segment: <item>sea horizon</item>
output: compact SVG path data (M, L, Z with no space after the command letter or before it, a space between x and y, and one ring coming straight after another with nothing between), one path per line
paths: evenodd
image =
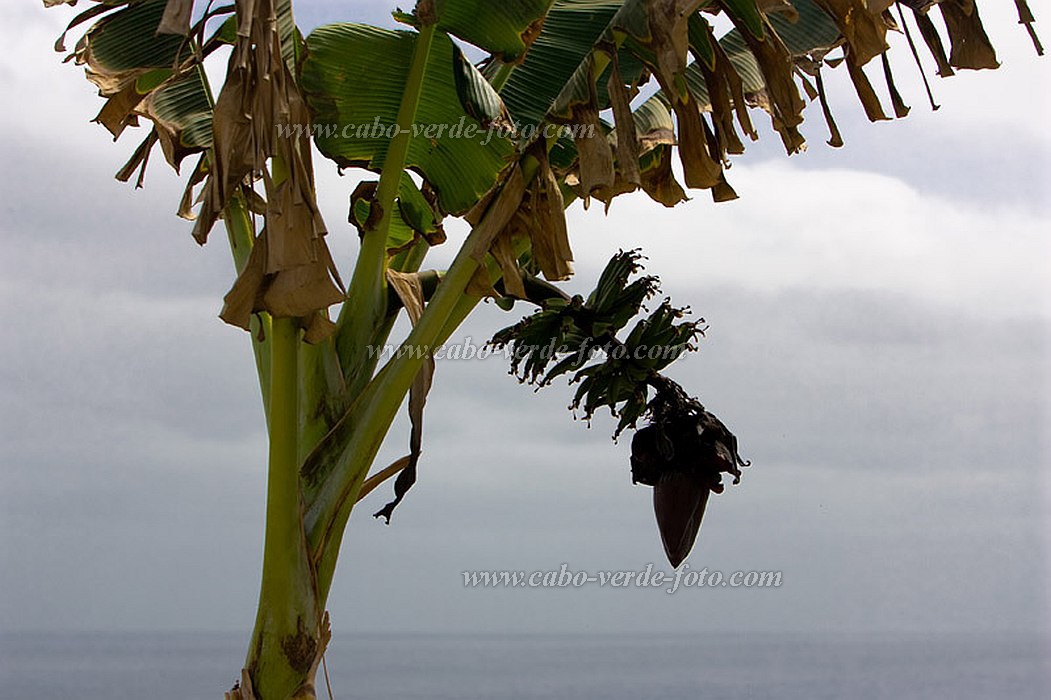
M650 697L765 698L785 700L935 698L1037 700L1051 696L1050 635L1034 632L769 632L635 632L582 632L553 634L527 631L460 633L428 631L336 633L325 657L334 698L387 697L398 700L471 698L494 700L573 697L624 700ZM248 633L228 631L46 632L0 632L0 698L14 700L29 698L94 700L149 697L159 700L218 698L233 684L244 657ZM318 674L319 697L328 697L323 678Z

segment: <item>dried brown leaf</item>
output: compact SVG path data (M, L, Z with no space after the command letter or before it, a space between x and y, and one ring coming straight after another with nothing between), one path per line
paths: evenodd
M618 196L636 191L640 186L628 182L617 172L613 184L609 187L596 190L593 194L594 198L604 203L605 207L605 212L608 214L613 200ZM588 206L585 201L585 208Z
M877 95L863 69L853 59L852 55L848 54L846 62L849 75L855 87L856 92L863 106L869 120L873 122L889 119L884 112Z
M938 6L944 20L951 44L949 62L953 67L968 69L994 69L1000 66L995 50L985 31L974 0L943 0Z
M684 190L676 180L672 171L672 156L670 146L661 145L657 163L654 167L645 170L642 175L642 186L645 192L654 200L667 207L673 207L688 199Z
M573 254L570 246L565 215L565 205L558 181L550 166L545 149L537 149L540 165L538 172L530 192L532 208L534 215L533 225L529 228L533 257L545 278L551 281L567 280L573 273Z
M225 297L220 317L227 323L249 330L251 314L265 311L276 317L305 317L313 331L311 337L318 340L328 336L323 334L335 328L324 323L315 327L314 313L344 300L345 294L339 281L331 276L334 266L326 247L318 260L307 264L274 272L267 272L269 251L269 231L264 229L256 239L246 265Z
M667 95L678 95L685 98L683 90L675 88L685 86L682 76L685 70L689 48L688 27L688 20L693 11L699 3L691 0L652 0L646 4L649 24L650 38L649 42L644 42L656 56L655 72Z
M433 356L427 353L410 389L408 410L411 424L409 462L399 474L394 485L395 499L384 506L374 517L383 517L389 525L391 515L416 480L418 461L422 451L423 412L428 394L432 384L435 367ZM398 296L407 312L413 326L419 321L424 309L424 293L419 275L415 273L404 273L387 269L387 282Z
M713 201L718 203L735 200L740 197L724 177L726 176L721 176L720 180L711 190Z
M329 260L319 260L315 262L282 270L266 277L269 281L262 299L263 308L258 310L266 310L276 317L306 317L318 310L323 309L343 301L345 294L329 276Z
M940 34L927 13L914 10L914 17L921 34L938 67L938 76L947 77L955 74L945 50Z
M510 172L498 193L493 195L488 206L480 216L473 233L475 240L470 252L473 258L479 262L483 261L497 235L502 232L517 211L525 193L526 184L520 168L517 163Z
M251 314L264 308L262 302L265 276L265 246L260 242L265 240L265 229L256 239L244 268L239 274L232 287L224 297L224 304L219 317L227 323L250 331Z
M202 154L190 176L184 189L177 214L181 218L188 220L193 220L195 216L193 209L195 202L194 191L197 186L207 178L206 163L206 156Z
M888 56L886 52L881 56L883 69L888 89L891 96L893 109L896 117L903 118L908 115L910 108L904 102L895 84Z
M574 141L579 157L579 181L585 199L595 191L613 185L615 174L612 150L599 118L597 100L593 97L591 103L573 106L573 123L579 126L574 133Z
M616 156L617 172L624 180L637 186L641 185L641 174L639 166L640 148L635 123L630 104L631 98L622 78L619 67L618 51L613 51L611 55L611 69L607 89L614 115L617 141Z
M716 58L715 65L715 71L717 82L721 83L727 87L730 95L730 100L742 131L753 141L758 140L758 135L750 119L747 101L744 94L743 82L722 46L715 39L710 26L708 26L709 42L714 49Z
M1035 19L1026 1L1027 0L1015 0L1016 6L1019 16L1019 23L1024 24L1030 37L1038 56L1044 56L1044 49L1034 27Z
M719 160L725 160L724 154L743 154L744 146L737 134L734 124L734 111L732 99L732 88L728 81L726 73L728 62L723 62L716 58L716 70L709 69L703 62L698 64L701 69L709 95L714 126L719 145ZM733 71L732 65L728 69Z
M517 256L515 252L510 229L506 229L494 242L490 252L495 260L499 263L501 269L504 289L508 295L519 298L525 298L526 294L521 277Z
M158 34L172 34L185 36L189 34L194 0L168 0L167 4L157 31Z
M766 34L763 39L757 39L743 26L738 27L742 37L756 59L764 78L766 96L768 103L765 108L770 112L773 127L780 135L787 152L791 154L804 150L806 141L796 127L804 121L802 113L805 105L794 80L794 62L789 51L765 18Z
M673 106L678 126L678 148L687 187L705 189L712 187L719 182L722 170L721 165L709 150L705 124L698 105L690 94L685 101L677 101Z
M904 33L916 66L919 73L927 95L932 111L937 111L940 107L935 101L933 93L925 70L922 63L915 43L905 18L901 3L898 3L898 15L901 21L900 26Z
M310 138L305 134L278 135L275 124L310 124L310 114L280 47L274 0L237 0L238 40L228 62L226 79L213 113L213 157L194 236L202 244L231 197L258 178L262 178L266 200L255 199L253 207L264 211L264 233L258 237L248 267L233 286L222 318L245 328L247 304L251 302L250 312L267 311L276 316L302 317L317 336L331 328L317 322L315 313L344 299L345 293L324 239L327 230L316 201Z
M134 79L133 80L110 95L99 113L94 120L106 128L116 140L128 126L135 126L139 123L135 110L145 97L137 91Z
M157 134L154 128L148 135L144 141L138 146L129 160L115 176L118 181L123 182L127 182L137 169L139 173L136 185L136 189L142 188L146 167L153 147L157 141Z
M863 66L870 60L887 50L886 38L886 25L881 14L893 1L887 0L814 0L830 14L848 43L858 65Z
M833 116L827 101L827 96L822 76L819 68L814 77L816 82L823 114L830 132L830 137L827 143L831 146L837 148L842 147L844 144L841 134Z
M326 311L317 311L312 314L303 318L303 324L304 334L303 341L312 345L322 342L332 336L337 329L337 325L329 317Z

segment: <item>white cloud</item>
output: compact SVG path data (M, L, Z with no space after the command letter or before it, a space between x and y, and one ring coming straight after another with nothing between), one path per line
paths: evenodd
M1051 261L1050 220L1039 214L989 202L954 201L942 196L926 195L890 176L847 170L803 170L783 161L758 165L740 164L730 173L741 200L713 206L701 192L694 201L673 210L663 209L640 194L616 200L607 219L599 206L586 213L577 206L570 221L579 260L602 260L611 249L641 246L650 258L648 269L683 286L737 285L759 291L776 291L795 287L892 292L974 311L1016 316L1049 314L1046 268Z

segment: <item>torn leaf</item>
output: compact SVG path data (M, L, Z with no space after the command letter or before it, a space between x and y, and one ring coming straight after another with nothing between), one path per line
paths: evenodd
M1015 0L1016 5L1019 16L1019 22L1025 26L1038 56L1044 56L1044 49L1034 27L1035 19L1026 1L1027 0Z
M887 0L874 1L860 0L815 0L815 2L829 13L840 30L850 48L858 66L864 65L887 49L886 36L886 26L881 15L884 9L892 3Z
M597 190L610 187L613 183L615 178L612 149L599 117L599 110L593 101L589 104L574 105L573 110L573 123L577 126L573 138L579 157L579 178L582 191L585 199Z
M618 52L614 51L611 58L611 69L607 89L616 125L615 135L617 140L616 157L617 172L627 182L637 186L641 186L641 175L639 167L640 148L630 104L630 96L620 74Z
M400 472L394 484L395 499L384 506L381 510L373 515L377 518L383 517L388 524L395 508L399 505L407 491L413 487L417 477L417 467L422 448L423 410L432 384L435 366L433 357L428 351L410 389L409 400L409 413L411 426L409 462ZM388 283L401 300L413 326L419 321L424 309L424 297L423 288L418 274L412 273L402 273L388 268L386 274Z
M911 109L904 102L895 84L888 56L886 52L881 56L883 69L889 93L890 93L896 118L905 118Z
M652 166L643 170L642 177L642 186L645 192L654 200L669 208L689 199L683 188L676 180L672 171L672 159L671 148L665 144L654 149L653 154Z
M819 67L815 75L815 79L819 95L820 103L825 120L830 133L830 137L827 144L835 148L843 147L844 143L841 134L833 116L827 100L827 96L822 76Z
M985 31L974 0L943 0L938 6L944 20L951 44L949 62L953 67L968 69L995 69L1000 65L993 47Z
M533 210L535 214L535 224L529 228L533 258L545 278L551 281L560 281L568 279L573 273L573 256L570 245L565 215L565 204L558 181L549 164L545 149L537 149L540 165L530 193Z
M938 67L938 76L945 77L954 75L954 71L946 54L942 40L935 26L927 13L914 11L914 17L921 34Z
M849 75L855 87L856 92L865 110L867 118L873 122L889 119L884 112L877 95L863 69L848 55L846 61Z

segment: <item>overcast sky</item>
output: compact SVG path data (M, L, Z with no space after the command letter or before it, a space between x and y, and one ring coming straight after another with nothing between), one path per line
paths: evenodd
M1037 59L1008 2L982 9L1004 67L934 82L941 111L929 111L906 47L896 49L895 76L914 114L896 123L868 124L844 75L830 77L831 101L848 146L829 149L819 109L807 111L808 153L787 159L761 113L762 138L728 173L742 199L716 207L702 191L683 207L668 211L638 195L616 200L610 214L573 207L569 223L579 271L570 288L585 293L616 249L641 246L677 304L688 304L711 325L699 352L675 364L672 374L736 432L751 467L740 484L711 499L691 568L783 571L778 589L613 590L465 589L464 570L641 570L649 562L666 569L647 488L630 485L627 440L611 442L611 421L574 422L564 383L537 394L508 377L504 361L440 362L428 409L420 480L387 527L369 517L391 494L382 487L353 516L329 605L336 630L514 631L889 630L1046 630L1048 454L1050 204L1048 186L1051 62ZM266 442L247 336L216 318L233 273L222 237L200 249L173 213L182 187L157 159L138 193L111 178L138 142L130 135L116 145L92 119L101 105L87 81L50 49L70 11L40 9L38 0L5 1L0 9L0 86L9 106L0 111L0 236L0 431L0 629L249 629L253 621L261 558ZM318 158L322 201L339 265L349 274L355 243L344 212L354 180ZM480 340L521 317L486 304L460 333ZM300 3L301 25L351 18L344 2ZM406 453L404 421L394 428L380 462ZM466 231L455 224L433 264L446 264ZM379 23L392 2L352 3ZM1051 15L1038 25L1051 41Z

